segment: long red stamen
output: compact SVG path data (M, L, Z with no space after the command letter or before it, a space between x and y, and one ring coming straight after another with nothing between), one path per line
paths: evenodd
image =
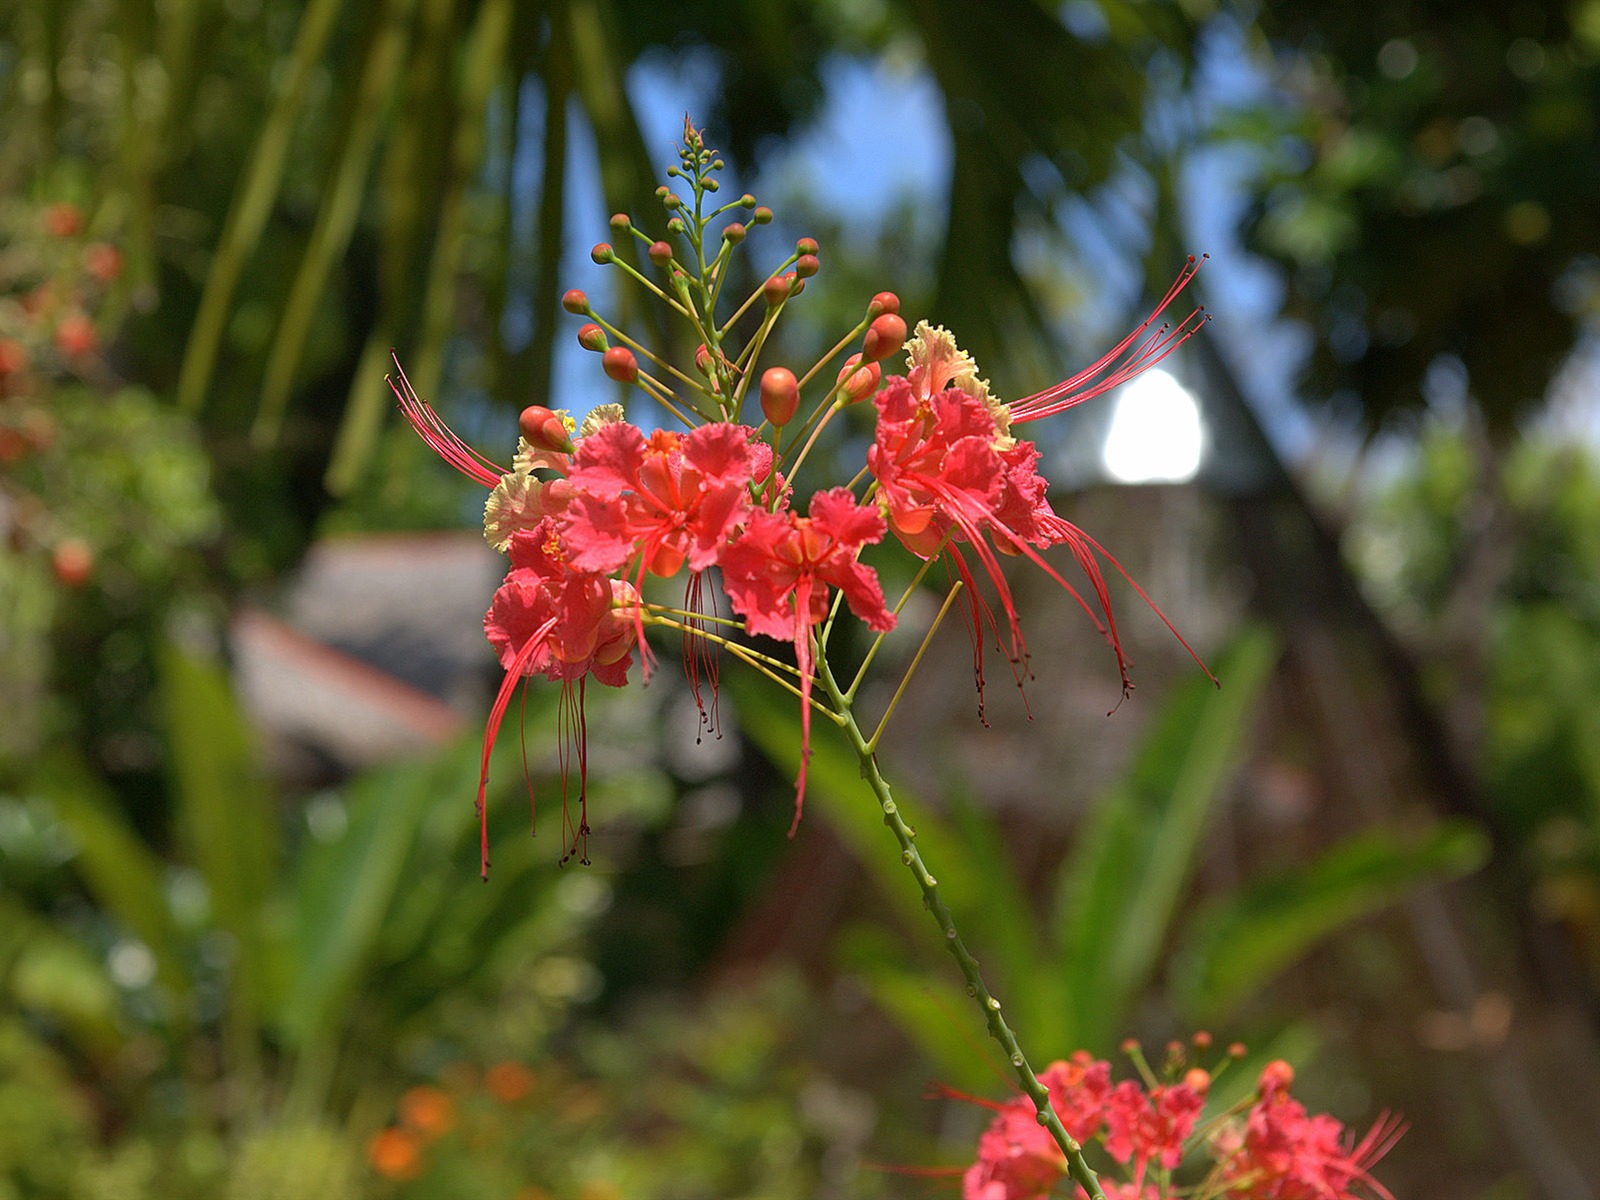
M492 748L515 688L524 676L526 668L534 656L545 645L545 640L557 623L557 618L551 618L536 630L525 642L509 665L486 723L481 759L480 782L477 794L476 807L480 822L481 875L486 881L489 868L489 855L486 804L486 797ZM532 789L530 781L530 803L532 796Z
M492 490L508 471L471 448L453 433L428 403L419 397L395 356L394 361L399 377L399 384L391 376L386 379L399 404L403 416L427 445L456 470Z
M563 836L568 848L558 864L563 866L576 855L581 865L591 865L587 853L587 837L590 831L587 821L587 738L584 688L586 677L577 680L576 699L573 698L572 681L564 681L560 705L561 727L559 762L562 785ZM568 806L568 783L572 758L576 755L579 771L579 816L576 826L571 823Z
M1193 279L1208 254L1198 259L1191 256L1151 314L1107 353L1089 367L1056 385L1009 405L1010 420L1014 424L1048 417L1116 388L1164 359L1195 334L1210 317L1201 306L1189 313L1175 327L1165 324L1152 331L1151 326Z
M696 737L697 745L705 734L720 737L718 705L720 674L720 645L703 636L709 629L710 623L702 614L706 612L707 594L704 585L704 572L691 572L685 589L684 610L692 615L686 618L682 644L682 657L685 674L700 717ZM710 692L709 706L702 690L702 683ZM711 615L715 615L715 599L713 594L710 600Z

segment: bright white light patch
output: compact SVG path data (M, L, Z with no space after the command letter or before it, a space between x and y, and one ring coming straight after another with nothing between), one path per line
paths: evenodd
M1203 455L1205 438L1197 399L1172 376L1161 369L1149 369L1119 391L1112 422L1102 449L1103 466L1113 478L1122 483L1185 482L1197 475Z

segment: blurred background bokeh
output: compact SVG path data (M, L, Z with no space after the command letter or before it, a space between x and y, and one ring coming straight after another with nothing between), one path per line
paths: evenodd
M508 458L523 404L584 410L618 395L577 345L559 294L575 285L667 347L677 335L586 254L618 210L659 230L658 184L687 110L778 220L749 239L750 283L805 234L822 241L822 268L781 328L790 361L810 362L880 289L954 331L1004 397L1034 392L1086 364L1140 319L1190 252L1212 254L1195 287L1216 319L1155 372L1040 431L1060 510L1113 549L1225 681L1216 693L1128 588L1118 598L1139 691L1114 714L1116 667L1083 618L1042 577L1016 580L1034 655L1026 699L993 685L980 723L962 630L942 631L881 755L1024 1043L1039 1060L1208 1031L1301 1062L1301 1094L1358 1127L1395 1108L1412 1127L1379 1173L1398 1197L1580 1200L1600 1170L1600 0L1234 4L1204 0L690 0L14 0L0 18L0 1199L77 1200L213 1197L799 1198L949 1195L970 1158L985 1110L929 1094L928 1082L999 1097L1007 1086L843 746L818 733L806 822L787 840L798 718L786 698L725 670L720 737L705 737L672 655L646 686L590 700L591 866L557 866L556 695L536 687L494 764L494 873L478 882L472 797L480 724L498 680L479 622L500 570L477 531L477 495L397 421L384 380L391 350L463 438ZM541 836L528 838L523 754L544 800ZM831 447L847 479L861 461L860 424Z

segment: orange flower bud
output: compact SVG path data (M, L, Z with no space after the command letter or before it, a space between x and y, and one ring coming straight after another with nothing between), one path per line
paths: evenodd
M820 269L820 260L814 255L802 255L795 264L795 274L804 279L816 275Z
M53 574L58 582L66 587L75 589L87 583L93 574L95 562L93 551L83 539L69 538L57 544L52 553L51 565Z
M21 343L6 338L0 338L0 381L9 375L19 373L27 368L29 358L26 348Z
M104 242L94 242L84 248L83 259L85 269L90 276L102 284L109 284L121 275L123 264L123 256L116 247Z
M632 383L636 381L638 376L638 365L636 357L633 352L625 347L618 346L607 349L602 355L602 364L606 375L617 382Z
M626 213L616 213L611 216L609 223L611 228L619 232L625 232L631 229L631 219Z
M895 313L884 313L873 320L866 333L863 345L863 358L869 362L881 361L897 351L903 346L907 333L905 321Z
M51 235L58 238L70 238L82 230L83 220L81 212L76 205L68 202L59 202L48 207L43 214L43 220L46 231Z
M649 259L658 267L664 268L670 265L673 257L673 250L671 244L665 241L659 240L652 243L647 251Z
M1183 1082L1198 1094L1204 1096L1209 1090L1211 1083L1211 1076L1209 1072L1200 1068L1193 1068L1184 1073Z
M1279 1059L1269 1062L1262 1070L1258 1084L1260 1092L1264 1095L1289 1088L1294 1078L1294 1071L1292 1066L1284 1060Z
M898 313L900 308L900 299L895 293L886 291L876 294L869 303L868 310L870 314L875 316L883 313L894 314Z
M519 429L523 438L536 449L561 453L572 453L575 448L565 422L559 415L544 406L533 405L525 408L519 416Z
M95 350L98 339L93 323L83 313L71 312L62 318L56 327L54 335L55 344L62 353L71 356L85 355Z
M615 261L615 251L610 244L602 242L596 244L591 251L591 260L597 264L602 265Z
M764 225L770 223L773 218L772 210L766 206L758 206L752 214L752 223L759 225Z
M789 296L789 284L787 278L780 276L772 276L764 282L762 289L762 296L768 307L775 307L783 302Z
M765 416L776 427L786 426L794 417L799 406L800 394L798 381L792 371L784 367L771 367L763 373L760 384L760 403Z
M584 314L589 311L589 303L586 293L579 289L570 289L563 294L562 303L564 310L575 315Z
M386 1128L373 1136L367 1144L367 1160L379 1174L394 1180L408 1180L416 1177L421 1168L421 1153L417 1138L408 1131L397 1128Z
M603 352L607 349L609 344L604 331L597 323L587 323L578 330L577 340L583 348L592 352Z
M796 243L796 250L801 256L810 255L814 256L818 254L819 246L816 240L809 237L799 239Z
M736 244L743 241L746 236L747 230L743 224L735 222L724 227L721 237L724 241Z
M875 393L881 379L881 366L875 362L862 367L860 353L849 357L837 377L841 381L840 394L850 403L858 402Z

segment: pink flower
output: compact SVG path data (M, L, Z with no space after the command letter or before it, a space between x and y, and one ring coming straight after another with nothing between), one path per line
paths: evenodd
M706 424L685 435L656 430L647 440L637 426L619 422L603 426L580 442L568 480L575 491L566 513L566 540L572 548L574 565L586 570L616 571L639 554L642 570L664 577L673 576L686 562L692 572L710 567L749 506L753 469L748 429L726 423Z
M619 687L626 684L635 632L638 597L632 586L599 573L576 570L566 559L557 524L548 517L535 530L515 532L510 541L511 567L485 616L485 631L506 672L486 724L477 797L482 872L488 874L486 795L491 749L517 685L527 677L540 672L563 685L562 705L573 714L563 725L573 735L580 774L580 817L568 840L571 855L588 832L586 817L586 752L583 716L583 683L590 674L604 684ZM565 817L565 778L571 755L563 754L563 812Z
M1312 1115L1282 1087L1265 1080L1262 1096L1246 1117L1242 1132L1235 1126L1218 1137L1213 1149L1220 1161L1222 1177L1230 1189L1252 1200L1352 1200L1361 1187L1385 1200L1393 1200L1392 1194L1372 1177L1369 1169L1385 1155L1404 1131L1403 1124L1386 1113L1357 1141L1337 1119L1325 1114Z
M964 554L969 550L993 585L1009 635L1001 644L1021 680L1027 653L1013 597L998 555L1024 555L1071 595L1104 636L1117 657L1124 696L1132 687L1100 561L1102 557L1127 579L1127 572L1099 543L1053 511L1047 499L1048 483L1037 472L1037 447L1009 435L1015 409L994 399L972 362L945 330L921 324L910 347L908 376L891 380L875 398L880 417L868 458L891 529L912 552L926 558L947 550L955 573L970 587L976 583ZM1063 543L1088 578L1099 613L1039 552ZM999 637L999 624L973 587L969 609L981 706L984 627ZM1130 582L1183 645L1189 646L1131 578Z
M1033 1200L1049 1196L1066 1169L1065 1157L1048 1131L1038 1123L1036 1107L1030 1099L1021 1096L999 1105L952 1093L948 1094L993 1108L997 1114L980 1138L977 1159L963 1175L963 1200ZM1037 1076L1050 1093L1051 1105L1070 1137L1082 1143L1093 1137L1101 1126L1111 1089L1109 1064L1079 1050L1067 1061L1054 1062Z
M1078 1050L1066 1061L1055 1061L1038 1076L1050 1093L1051 1103L1068 1134L1081 1143L1093 1138L1101 1127L1112 1091L1109 1063L1092 1058L1087 1051Z
M757 509L750 511L743 531L722 553L721 564L724 586L734 610L744 616L749 632L794 643L802 703L802 751L791 837L798 825L802 811L809 753L810 701L814 663L810 629L827 617L832 586L840 589L853 612L877 633L894 629L895 617L886 607L876 572L857 561L862 547L880 541L885 531L884 520L874 507L858 503L848 488L837 488L815 494L804 518L788 510L776 514Z
M1123 1081L1112 1092L1107 1109L1107 1151L1119 1162L1133 1161L1134 1180L1142 1182L1147 1164L1153 1159L1168 1170L1177 1166L1183 1156L1183 1142L1189 1136L1204 1105L1204 1097L1187 1083L1156 1086L1149 1094L1135 1081Z
M1020 1097L997 1107L995 1117L980 1137L976 1159L963 1175L962 1200L1046 1200L1067 1169L1065 1156L1048 1131L1038 1123L1036 1109L1030 1100Z

